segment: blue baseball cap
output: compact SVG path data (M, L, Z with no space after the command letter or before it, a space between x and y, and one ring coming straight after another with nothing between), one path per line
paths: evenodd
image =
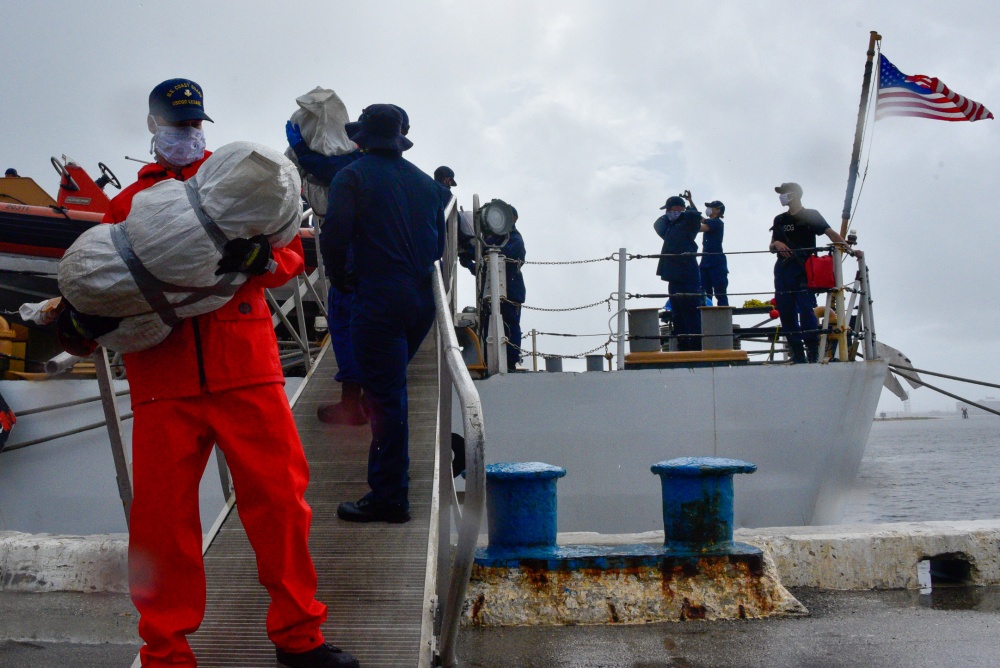
M204 112L204 101L202 89L197 83L185 78L175 78L160 83L152 90L149 96L149 113L171 122L178 122L194 120L206 120L212 122L212 119Z
M459 185L454 180L455 173L449 166L440 166L434 171L433 178L440 183L445 178L450 179L455 186Z
M660 207L661 210L666 210L673 206L680 206L685 207L686 205L684 199L678 196L670 196L666 201L664 206Z

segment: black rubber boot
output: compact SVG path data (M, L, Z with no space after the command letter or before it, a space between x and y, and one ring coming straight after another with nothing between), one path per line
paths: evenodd
M807 360L803 345L801 341L788 341L787 343L791 358L791 362L794 364L802 364L807 362Z
M277 668L361 668L358 660L350 654L327 643L325 643L309 651L300 653L289 653L277 648Z
M811 341L806 343L806 355L808 363L819 363L819 341Z
M369 420L367 413L362 404L360 383L345 380L342 384L342 394L341 401L337 403L321 405L317 411L317 416L320 421L329 424L357 426L367 424Z

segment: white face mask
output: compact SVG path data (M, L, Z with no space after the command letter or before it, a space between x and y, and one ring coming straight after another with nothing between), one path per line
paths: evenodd
M678 211L667 211L665 214L668 220L672 222L677 220L680 216L682 212Z
M780 205L785 206L789 205L789 204L792 199L792 194L788 193L781 193L779 196Z
M714 216L715 210L712 208L706 208L705 215L706 218L710 218Z
M182 127L162 126L156 125L156 131L151 141L150 154L157 153L170 164L178 166L186 166L204 157L206 146L205 136L203 130L188 126Z

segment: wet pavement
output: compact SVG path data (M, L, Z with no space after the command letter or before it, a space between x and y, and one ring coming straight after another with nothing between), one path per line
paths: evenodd
M810 617L722 622L668 622L640 625L540 627L518 627L498 629L463 629L459 638L459 655L462 668L803 668L935 668L943 666L992 667L1000 665L1000 587L936 587L930 595L920 595L917 591L843 592L803 589L791 591L811 611ZM137 652L136 615L127 595L54 593L32 594L0 592L0 666L7 668L128 668Z
M42 593L0 592L0 665L4 668L50 668L71 666L75 668L129 668L138 652L140 641L137 632L138 615L126 594Z

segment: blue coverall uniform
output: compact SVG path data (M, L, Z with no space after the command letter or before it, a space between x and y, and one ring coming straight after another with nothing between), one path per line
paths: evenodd
M814 310L817 304L815 294L807 288L807 279L804 263L807 258L815 253L817 235L825 233L829 225L817 210L803 208L795 214L785 212L775 217L772 229L772 241L782 241L791 249L796 251L792 257L784 258L779 255L774 266L775 296L775 305L780 314L781 327L784 331L793 362L818 361L819 334L818 330L819 324Z
M700 262L700 270L701 286L706 296L710 299L715 295L717 306L729 306L727 293L728 285L728 268L726 256L722 254L723 250L724 223L721 218L712 218L703 220L709 229L703 233L702 242L702 249L703 255Z
M355 361L350 339L350 314L354 299L353 294L343 293L331 285L328 291L327 321L331 344L339 368L334 380L338 382L349 382L360 383L360 375ZM326 156L310 149L306 143L302 141L292 145L300 166L321 183L328 186L339 170L361 158L363 153L359 150L340 156ZM320 234L324 233L321 227Z
M373 506L408 509L408 433L406 368L433 323L435 313L432 288L433 263L443 255L445 236L444 208L451 194L395 151L372 150L334 176L330 189L330 204L320 248L331 276L346 269L348 249L352 250L357 282L350 330L354 353L371 412L372 440L369 453L368 482L372 492L366 497Z
M695 239L700 229L702 218L698 211L689 209L682 212L678 220L670 221L664 214L654 222L654 230L664 241L660 254L672 254L691 253L686 257L660 257L656 272L668 285L673 322L674 334L678 336L678 349L682 351L701 350L701 322L698 307L702 304L700 276L696 255L698 249Z

